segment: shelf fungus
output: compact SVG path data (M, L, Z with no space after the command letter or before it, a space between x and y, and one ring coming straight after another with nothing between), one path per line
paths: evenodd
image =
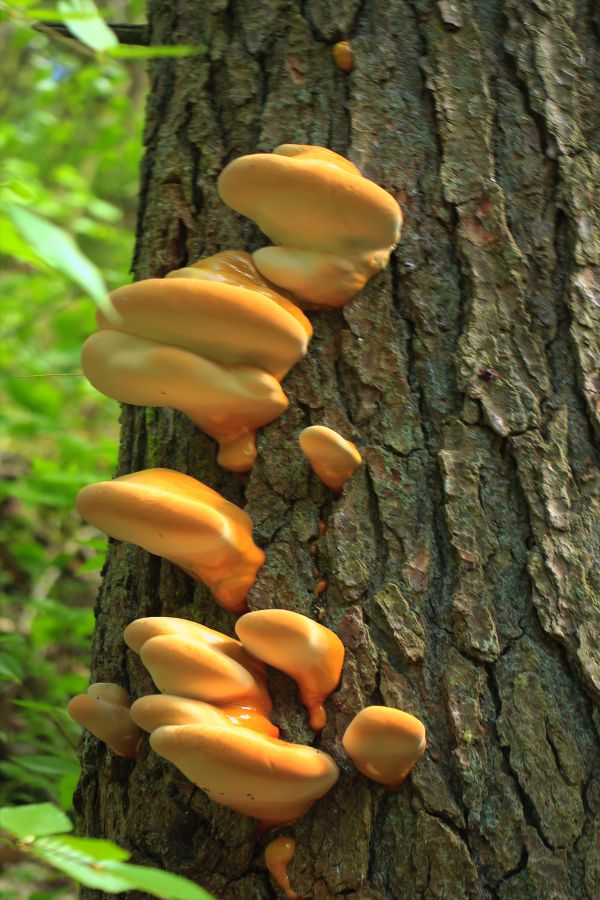
M198 623L182 619L166 617L149 617L132 622L124 631L124 640L140 657L162 694L141 698L132 705L133 720L148 732L164 725L214 724L245 727L274 737L278 736L278 728L267 719L272 705L266 686L265 665L247 653L240 642Z
M315 801L328 792L340 776L338 767L330 756L312 747L289 743L242 728L192 724L160 727L151 733L150 743L155 752L171 762L215 802L260 820L264 827L288 824L301 817Z
M342 741L344 749L358 770L369 778L392 789L398 788L404 781L413 767L426 750L426 739L424 725L419 719L398 709L380 706L369 706L360 711L351 722L345 732Z
M87 692L72 698L67 707L69 715L79 724L112 749L117 755L135 758L142 733L130 714L130 700L126 691L118 685L109 683L94 683L88 687Z
M146 695L132 703L131 716L135 723L145 731L150 733L162 726L195 724L229 726L240 726L273 737L279 737L279 729L263 714L251 706L218 705L169 694Z
M297 682L302 700L309 712L311 728L319 732L326 724L325 700L336 687L340 679L344 657L344 645L332 631L303 615L282 609L270 609L247 613L238 620L235 629L245 649L262 661L283 671Z
M340 492L357 467L362 463L362 458L356 446L331 429L320 425L315 425L306 428L300 433L299 438L300 447L309 460L311 466L321 481L333 490Z
M252 541L252 522L248 515L207 486L189 476L169 469L157 468L133 473L110 481L88 485L78 493L77 508L83 518L114 538L135 543L152 553L164 557L182 568L193 578L205 583L222 606L236 614L246 609L245 598L264 560L264 553Z
M249 254L238 251L226 251L170 273L165 279L147 279L115 290L110 296L110 315L98 312L99 331L86 340L82 351L83 372L96 388L109 397L132 405L170 407L181 411L219 444L218 463L228 470L243 472L251 468L256 458L255 431L282 414L289 403L279 383L292 366L305 354L313 331L310 322L292 300L268 284L255 267Z
M370 279L387 265L391 251L399 240L403 214L394 198L382 188L364 177L352 163L326 148L304 145L282 144L272 152L242 156L228 164L219 177L218 187L221 198L233 209L253 220L274 245L256 250L252 257L259 272L272 283L290 292L310 309L343 307Z

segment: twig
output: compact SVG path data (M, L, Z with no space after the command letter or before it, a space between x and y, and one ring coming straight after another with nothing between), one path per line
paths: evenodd
M149 42L148 26L122 23L112 23L108 22L107 25L114 33L121 44L129 45L148 46ZM76 40L74 36L67 25L59 23L39 21L33 27L38 30L48 34L48 31L54 32L54 36L60 36Z

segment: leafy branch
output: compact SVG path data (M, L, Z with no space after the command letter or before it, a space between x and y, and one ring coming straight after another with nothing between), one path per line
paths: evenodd
M154 868L128 863L129 852L110 841L102 839L73 837L69 833L74 829L70 819L57 807L49 802L15 807L0 807L0 843L8 844L20 852L39 859L87 887L113 893L135 890L140 890L163 900L215 900L210 894L187 879Z

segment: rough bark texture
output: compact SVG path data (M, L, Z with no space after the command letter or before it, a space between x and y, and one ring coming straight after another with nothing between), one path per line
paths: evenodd
M318 143L348 156L370 177L397 196L406 215L403 238L390 266L342 313L312 315L316 333L307 356L284 381L291 409L259 436L259 462L244 484L216 468L214 445L178 413L126 408L119 473L165 464L196 476L238 503L245 499L268 560L251 594L251 608L284 607L317 617L340 633L348 650L343 682L329 704L329 723L318 743L341 765L341 781L294 827L298 851L289 876L302 896L317 898L596 898L600 891L600 617L599 596L600 210L593 190L600 173L600 25L594 0L179 0L154 0L150 12L153 43L196 40L209 48L206 57L155 65L149 102L136 277L159 275L192 259L227 248L254 249L263 242L256 229L219 203L214 178L231 158L286 142ZM78 801L85 828L131 846L137 859L196 879L220 898L250 900L280 896L269 881L251 820L213 805L178 772L146 749L136 763L120 760L88 737ZM123 626L140 615L174 613L230 632L234 621L180 571L130 545L113 545L98 609L93 676L127 685L134 696L151 691L149 677L121 640ZM338 741L352 715L369 702L398 706L423 718L430 749L401 791L389 794L354 772ZM297 448L297 431L310 423L327 423L358 443L366 461L339 499L317 482ZM275 673L270 682L284 738L302 742L313 740L292 682ZM349 77L333 66L330 44L351 37L357 65ZM317 598L313 586L325 576L329 589ZM316 570L309 548L317 542Z

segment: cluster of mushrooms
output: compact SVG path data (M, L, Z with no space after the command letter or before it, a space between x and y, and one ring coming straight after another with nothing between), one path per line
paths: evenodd
M247 472L256 460L255 430L280 416L289 404L280 383L289 370L306 353L313 326L297 304L312 310L341 308L384 266L399 237L402 218L397 202L344 158L321 147L285 144L270 154L253 154L230 162L217 183L223 202L254 221L274 244L254 252L225 251L159 278L146 280L113 291L109 310L99 313L99 331L86 340L82 355L84 373L99 391L123 403L178 408L219 444L218 464L232 472ZM340 771L331 756L315 748L279 740L279 730L269 719L272 703L266 687L266 663L295 679L315 733L326 725L325 700L339 683L344 657L344 645L332 631L303 615L281 609L247 612L246 598L265 557L253 541L251 517L215 491L190 476L165 468L145 470L83 488L78 497L77 508L84 518L117 540L130 541L172 562L209 587L217 602L237 616L237 640L195 622L171 617L149 617L132 622L124 631L126 646L139 655L160 693L131 701L126 691L115 684L97 683L69 703L70 715L118 754L134 758L146 731L153 750L176 766L214 801L258 819L266 829L292 823L336 783ZM372 705L357 713L342 738L343 747L361 773L391 789L399 786L425 749L425 729L418 719L397 709ZM362 460L356 446L325 426L315 425L300 433L299 444L320 479L337 493ZM295 896L279 870L294 852L290 839L279 838L270 845L266 861L290 897Z

